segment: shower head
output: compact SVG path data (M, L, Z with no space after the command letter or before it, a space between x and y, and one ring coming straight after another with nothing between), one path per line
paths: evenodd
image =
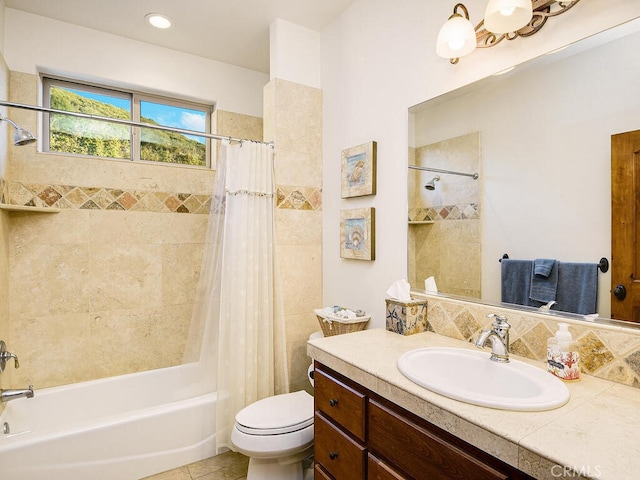
M25 129L19 126L9 118L3 117L0 114L0 122L5 121L9 123L13 126L15 130L14 137L14 145L19 146L30 144L36 141L36 139L32 133Z
M433 178L423 187L427 190L431 191L435 190L435 183L436 181L440 181L440 176L437 176Z

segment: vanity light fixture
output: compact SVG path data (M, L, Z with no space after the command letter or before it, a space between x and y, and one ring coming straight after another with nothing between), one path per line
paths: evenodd
M145 17L148 23L154 27L161 29L166 29L172 27L172 21L166 16L161 14L155 13L148 13Z
M436 52L440 57L449 58L452 64L457 64L460 57L470 54L477 48L485 48L495 46L504 39L512 40L520 36L525 37L534 35L543 27L549 17L557 16L565 12L581 0L489 0L485 13L484 19L474 27L470 20L467 8L461 2L454 6L453 13L442 27L437 37Z

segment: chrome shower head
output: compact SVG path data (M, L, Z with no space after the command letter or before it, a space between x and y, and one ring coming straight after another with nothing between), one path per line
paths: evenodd
M14 137L14 145L19 146L30 144L36 141L36 139L32 133L25 129L19 126L9 118L3 117L0 114L0 122L5 121L9 123L13 126L15 130Z
M440 176L437 176L433 178L423 187L427 190L431 191L435 190L435 183L436 181L440 181Z

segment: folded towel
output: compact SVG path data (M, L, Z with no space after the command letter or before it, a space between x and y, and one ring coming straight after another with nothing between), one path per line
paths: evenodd
M596 314L597 306L598 274L598 265L594 263L574 263L558 262L558 285L556 298L558 310L586 315Z
M551 273L554 266L555 266L556 260L554 259L535 259L533 267L534 269L534 274L546 278L548 278Z
M545 304L551 301L556 301L558 280L558 269L555 260L547 259L536 259L533 263L533 268L531 274L531 282L529 294L529 299L535 302L540 302Z
M508 303L531 306L532 304L529 298L533 265L533 261L529 260L521 260L501 259L501 302Z

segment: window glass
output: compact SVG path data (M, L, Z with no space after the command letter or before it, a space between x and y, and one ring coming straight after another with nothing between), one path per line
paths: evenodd
M202 137L161 130L141 128L140 160L166 162L206 166L207 154L206 156L207 145L206 138ZM200 132L206 132L206 115L204 111L161 103L141 100L140 105L140 118L141 122Z
M207 137L124 124L112 123L89 118L50 113L45 118L43 137L45 151L120 159L138 160L200 166L209 166L210 141ZM53 109L80 113L205 133L210 133L211 106L173 99L118 90L92 85L86 85L71 81L44 77L43 81L45 106Z
M48 149L52 151L124 159L131 158L131 132L129 126L60 114L49 114L49 142ZM55 109L96 115L105 117L131 120L131 100L121 96L109 95L79 88L73 88L57 85L50 85L48 92L49 103L51 108Z

